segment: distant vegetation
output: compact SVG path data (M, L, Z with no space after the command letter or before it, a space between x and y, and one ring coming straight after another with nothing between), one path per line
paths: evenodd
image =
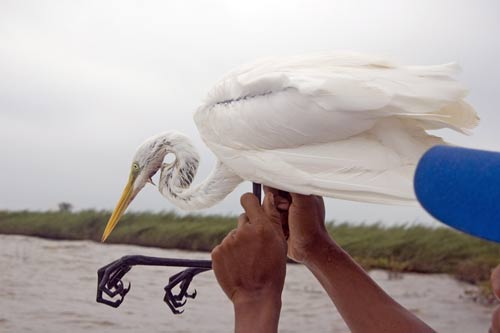
M62 212L71 212L73 207L71 203L63 202L62 202L58 204L59 211Z
M500 245L480 240L447 228L434 228L419 226L407 226L385 227L378 225L363 225L335 224L331 223L328 228L335 240L366 268L379 268L402 272L443 273L452 274L460 280L476 284L480 284L489 279L490 270L500 262ZM236 217L192 215L180 216L173 213L130 213L123 216L118 226L107 242L201 251L210 251L236 224ZM16 212L0 211L0 233L29 235L47 238L76 240L81 239L99 241L110 213L106 211L84 211L73 213L69 210L62 209L57 212Z

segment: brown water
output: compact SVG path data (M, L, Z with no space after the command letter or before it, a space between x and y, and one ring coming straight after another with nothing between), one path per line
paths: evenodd
M230 332L233 326L232 307L217 284L212 272L203 273L195 278L192 286L198 290L198 298L189 301L182 315L174 316L163 302L163 288L170 276L180 270L175 268L135 267L127 274L128 280L132 281L132 289L121 306L116 309L95 302L96 269L126 254L139 254L170 257L209 259L210 254L119 245L106 245L85 241L52 241L29 237L0 235L0 332L121 332ZM401 279L390 280L385 271L374 271L370 274L388 293L440 332L487 332L489 317L492 309L474 303L463 296L464 290L472 288L445 275L403 274ZM279 332L348 332L347 328L326 295L310 273L301 265L288 265Z

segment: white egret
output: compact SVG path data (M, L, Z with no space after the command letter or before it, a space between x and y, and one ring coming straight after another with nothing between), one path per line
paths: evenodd
M166 132L148 139L138 149L133 159L129 180L103 234L103 241L107 238L132 200L157 171L161 170L159 191L175 205L185 210L207 208L219 202L244 180L260 183L287 191L382 204L403 204L415 201L412 183L415 166L420 156L431 146L444 143L440 137L429 135L426 130L448 128L465 133L478 124L478 118L473 108L464 101L466 89L451 77L459 69L455 63L433 66L400 66L379 57L349 53L331 53L320 55L265 59L230 72L214 86L195 114L194 119L202 138L218 159L215 169L207 179L195 186L191 186L198 167L199 156L188 137L176 132ZM173 163L164 163L164 157L170 153L176 156Z

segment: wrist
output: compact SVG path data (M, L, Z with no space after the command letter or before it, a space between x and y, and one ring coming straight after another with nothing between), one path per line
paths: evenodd
M278 325L281 306L281 295L274 295L270 294L266 296L263 294L261 295L256 295L241 297L233 301L235 316L235 332L239 333L250 332L277 332Z
M317 265L324 265L325 263L337 261L339 256L345 255L345 251L339 246L335 242L327 233L318 236L314 243L310 246L304 257L303 264L309 268L313 267Z

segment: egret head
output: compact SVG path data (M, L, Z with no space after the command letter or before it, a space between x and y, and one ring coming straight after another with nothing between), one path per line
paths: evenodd
M152 178L162 166L164 158L168 151L169 142L162 135L151 138L145 141L138 149L134 156L129 176L128 181L118 202L107 224L102 237L102 241L105 241L117 224L119 220L129 205L135 197L147 183L153 184Z

